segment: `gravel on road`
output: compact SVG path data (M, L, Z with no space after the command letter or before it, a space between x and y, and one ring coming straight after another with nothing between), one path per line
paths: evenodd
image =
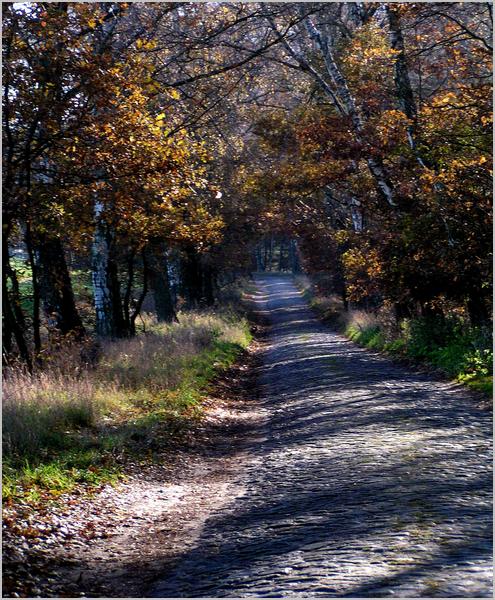
M210 513L195 544L163 574L150 591L153 597L384 597L492 597L492 413L481 409L465 388L395 364L384 357L357 346L319 322L288 276L258 276L257 309L270 325L259 380L259 391L264 423L233 488L230 501Z

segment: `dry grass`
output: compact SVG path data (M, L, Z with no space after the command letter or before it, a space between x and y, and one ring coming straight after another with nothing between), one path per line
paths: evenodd
M206 349L211 343L213 339L213 332L203 325L189 328L181 325L161 328L157 327L152 331L144 335L131 339L120 340L104 344L101 358L98 365L98 377L106 382L114 383L120 387L131 389L146 387L151 391L162 389L170 389L176 387L181 378L181 370L184 360Z
M341 321L345 328L352 328L360 331L364 331L371 328L382 326L382 323L378 316L373 313L367 312L363 310L357 310L351 309L341 316Z
M33 375L12 368L6 374L4 384L3 415L3 447L6 456L35 457L47 449L67 444L71 433L82 428L96 426L104 416L106 422L131 416L135 417L158 406L162 409L167 408L167 403L179 402L179 394L170 393L192 381L199 371L195 363L218 344L241 347L246 345L249 335L246 322L238 317L226 314L192 312L179 315L179 324L158 324L150 315L145 318L147 333L134 338L105 342L99 349L99 357L93 366L88 358L88 350L75 345L60 349L51 355L44 370ZM206 368L202 362L200 371Z
M3 449L5 454L33 455L55 440L55 436L63 431L92 425L95 421L97 411L96 398L96 386L90 375L77 378L73 376L64 376L57 373L49 372L32 375L21 373L11 374L5 379L3 387L3 413L2 417L3 437Z
M295 276L295 282L311 306L323 320L327 322L341 331L351 330L361 332L372 328L379 327L383 328L385 321L390 321L390 317L388 308L383 308L379 314L357 309L350 309L345 311L342 299L338 296L334 294L322 294L319 290L317 284L312 281L307 275L302 274Z
M320 294L317 283L305 275L295 277L297 284L312 307L322 319L354 341L373 350L383 351L394 357L405 358L419 364L431 366L485 394L492 396L492 366L493 358L491 329L472 327L466 321L466 316L464 311L452 305L447 307L446 317L431 318L418 316L414 318L397 320L391 302L386 300L374 312L357 309L344 310L343 304L338 297Z

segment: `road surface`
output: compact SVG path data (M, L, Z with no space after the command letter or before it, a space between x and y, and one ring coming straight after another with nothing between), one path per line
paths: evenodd
M266 418L257 442L252 444L249 460L232 489L231 501L209 516L196 543L155 585L151 594L156 597L332 597L395 596L492 597L492 535L491 414L478 408L470 393L453 384L416 373L356 345L319 323L288 276L258 276L257 305L270 324L259 382L260 402Z

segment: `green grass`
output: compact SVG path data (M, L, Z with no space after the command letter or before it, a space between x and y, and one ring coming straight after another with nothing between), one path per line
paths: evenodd
M105 483L113 484L124 476L120 467L112 463L112 456L110 452L104 452L104 439L100 448L88 448L83 445L62 451L57 457L47 458L40 461L26 459L22 465L8 458L3 462L2 494L3 500L8 502L20 499L32 503L55 498L61 494L72 491L77 485L83 484L90 488L99 486Z
M309 278L305 276L299 276L294 279L302 294L320 318L338 329L353 341L365 347L386 353L393 357L402 357L437 368L453 379L490 397L493 393L492 372L493 357L491 332L484 328L471 327L459 318L418 318L403 321L399 332L383 325L379 318L373 314L358 310L344 312L342 303L337 298L318 295Z
M65 356L61 365L54 362L50 371L34 376L16 373L7 378L4 387L3 445L4 449L3 501L14 502L22 498L33 503L55 497L80 485L92 487L113 482L124 476L126 461L131 460L150 460L155 450L165 446L171 439L184 433L201 415L203 398L217 374L231 366L252 339L247 322L236 314L186 313L179 315L180 323L169 325L159 324L148 318L150 333L132 339L113 342L106 345L99 363L94 371L75 372L74 358Z
M382 350L384 347L386 342L383 334L379 326L375 325L367 327L363 329L350 324L345 331L345 334L353 341L371 349Z
M462 378L460 381L465 384L472 389L485 395L492 397L493 395L493 376L478 376L471 379L463 381Z
M457 321L445 321L435 322L430 319L419 318L405 323L400 337L389 340L379 324L360 326L351 322L344 331L345 335L355 342L368 348L386 352L392 356L401 356L432 365L451 377L475 390L492 396L492 370L493 354L491 348L491 338L488 332L475 328L470 328Z

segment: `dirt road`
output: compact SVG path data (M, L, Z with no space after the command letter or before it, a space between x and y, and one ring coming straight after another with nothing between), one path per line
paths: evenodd
M319 597L408 596L491 597L492 564L491 459L491 414L480 410L467 391L451 383L435 381L425 374L417 374L356 346L318 322L288 277L258 277L257 306L271 325L260 378L261 407L266 419L258 440L252 444L247 465L230 488L231 499L208 516L195 543L154 585L150 594L156 597L314 596Z

